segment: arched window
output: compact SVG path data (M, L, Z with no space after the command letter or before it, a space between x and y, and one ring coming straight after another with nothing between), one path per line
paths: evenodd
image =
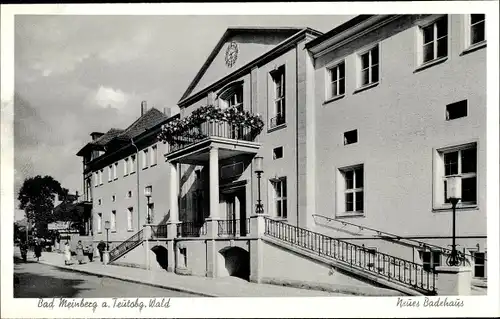
M232 83L221 90L223 92L219 94L218 100L219 98L219 107L222 108L235 107L239 109L239 110L243 110L243 85L242 81L238 81L240 82Z

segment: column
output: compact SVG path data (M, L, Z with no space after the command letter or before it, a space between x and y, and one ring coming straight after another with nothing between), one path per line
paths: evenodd
M219 216L218 209L219 211L219 171L218 152L218 148L212 147L209 152L209 181L210 203L210 214L209 218L213 219L217 219Z
M472 271L471 267L461 266L439 266L434 268L437 276L436 281L436 290L438 295L453 296L467 296L471 295L472 275Z
M179 184L178 175L178 164L171 161L170 166L170 213L169 222L177 223L179 218L178 205Z

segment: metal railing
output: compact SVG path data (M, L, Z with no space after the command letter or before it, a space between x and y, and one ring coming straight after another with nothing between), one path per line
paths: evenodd
M154 239L167 238L167 225L152 225L151 228L151 239Z
M117 259L140 244L141 244L144 239L144 231L143 229L138 232L114 248L109 252L109 262L111 262Z
M218 226L218 236L245 236L250 233L250 219L244 219L243 222L239 219L232 219L228 220L217 220Z
M272 128L276 127L285 123L285 118L284 114L278 113L275 117L271 118L269 123L269 127Z
M436 278L436 274L432 271L426 271L422 265L360 246L343 241L318 233L267 218L265 218L265 235L275 238L319 255L341 261L353 268L358 269L384 277L388 280L411 286L416 290L426 294L432 295L436 294L435 284Z
M352 226L360 229L361 230L367 230L371 232L375 232L380 239L384 240L388 240L393 243L397 243L406 242L413 246L417 246L423 248L428 248L442 253L446 256L451 254L451 249L446 248L414 239L410 238L406 238L402 236L379 230L364 226L359 225L342 220L339 220L322 215L316 214L312 214L313 218L319 217L319 218L327 220L329 222L335 222L340 223L345 226L346 225ZM468 262L466 257L469 257L472 261L474 257L470 254L465 253L465 247L463 252L458 251L458 256L461 266L468 266Z
M196 222L190 221L192 222L183 222L177 225L177 236L180 237L198 237L203 236L207 234L207 227L206 223Z
M251 126L246 126L233 124L223 121L218 121L212 120L201 123L198 127L187 130L175 137L173 141L169 142L169 153L179 150L202 141L207 138L212 137L218 137L238 140L253 141L257 135L255 130Z

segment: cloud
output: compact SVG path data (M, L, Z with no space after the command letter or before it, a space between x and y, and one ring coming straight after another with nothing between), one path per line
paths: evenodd
M120 109L124 107L128 100L128 96L122 91L118 89L116 90L112 88L100 86L97 91L94 98L97 105L104 108L108 107L112 107Z

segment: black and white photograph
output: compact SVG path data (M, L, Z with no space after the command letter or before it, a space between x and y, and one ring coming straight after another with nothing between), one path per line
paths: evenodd
M344 316L348 317L413 316L500 316L499 287L498 116L498 1L450 2L425 3L315 3L308 3L41 5L2 5L2 309L2 317L110 317Z

